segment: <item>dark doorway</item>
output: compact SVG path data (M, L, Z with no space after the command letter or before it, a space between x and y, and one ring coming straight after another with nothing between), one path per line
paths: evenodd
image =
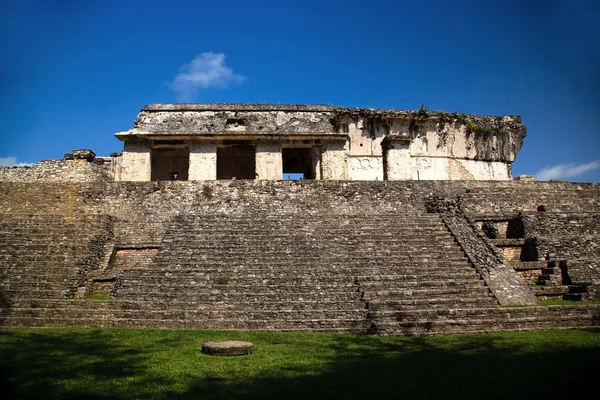
M282 150L283 172L284 180L287 175L292 175L299 178L302 173L301 179L315 179L315 170L313 160L313 148L283 148Z
M249 142L228 143L221 147L217 147L217 179L256 179L255 162L255 147Z
M188 180L189 158L189 148L158 148L152 150L151 161L151 181L166 180Z

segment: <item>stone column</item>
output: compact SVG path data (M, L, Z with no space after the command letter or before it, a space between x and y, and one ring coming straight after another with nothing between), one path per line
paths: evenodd
M130 142L125 142L122 157L122 167L120 177L120 181L150 181L151 177L151 150L149 142L145 141L132 141Z
M282 160L281 147L279 143L259 142L256 143L256 179L269 180L281 180L283 175L283 164Z
M393 142L387 150L386 156L387 158L387 180L412 180L413 166L409 148L409 141L404 142Z
M195 142L190 145L189 173L188 180L217 180L217 148L215 143L205 142Z
M312 169L315 174L314 179L317 180L321 180L322 178L321 173L322 167L321 169L322 151L321 147L314 147L311 149Z
M328 142L323 146L322 159L322 180L348 180L347 153L347 141L337 141L335 142Z

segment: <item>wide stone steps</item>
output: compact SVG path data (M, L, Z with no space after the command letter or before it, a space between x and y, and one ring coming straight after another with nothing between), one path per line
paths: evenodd
M262 224L262 229L258 229L254 226L246 226L234 225L230 227L222 226L218 229L199 229L192 227L173 227L166 231L165 238L167 242L174 242L184 239L179 233L186 232L190 238L206 237L218 241L232 235L236 237L242 237L242 231L252 236L261 235L276 239L287 240L291 237L323 237L338 238L338 240L366 240L370 238L377 238L386 239L401 238L419 240L424 237L435 237L440 239L447 238L447 232L444 227L430 227L408 226L400 228L387 228L386 225L375 226L371 229L362 229L358 227L353 231L349 231L353 226L347 226L336 229L328 227L313 226L310 230L292 226L266 227ZM419 236L411 236L410 232L420 232Z
M244 248L229 248L213 252L210 248L203 249L191 249L185 254L179 254L172 258L168 257L169 249L165 249L159 252L154 261L166 265L175 263L197 263L203 261L210 263L228 263L232 260L255 262L264 261L264 264L275 262L281 257L297 260L314 260L323 263L337 261L338 263L347 261L373 259L391 261L407 261L412 260L425 261L429 259L447 261L467 261L466 257L459 252L449 249L447 254L436 253L427 248L421 247L401 248L365 249L361 252L332 247L320 250L322 257L315 256L319 250L314 248L296 245L283 248L270 249ZM303 257L302 252L308 255ZM196 260L189 258L193 256ZM262 256L261 260L257 259Z
M376 232L362 236L350 235L341 236L343 232L290 233L282 232L276 235L271 232L257 232L248 230L243 236L240 232L230 232L222 231L217 234L206 233L198 234L189 231L186 236L174 238L167 236L161 241L164 246L176 246L182 243L192 243L196 246L210 247L217 244L228 243L233 246L238 245L242 246L248 244L268 247L272 245L277 245L297 242L319 246L345 244L358 245L362 244L381 245L389 245L400 244L404 246L411 244L419 244L428 245L434 240L436 244L445 245L450 245L454 243L446 232L434 235L422 234L417 237L407 232L395 235L382 236ZM320 243L323 239L327 243Z
M265 285L261 286L243 285L231 286L225 285L199 286L185 286L177 288L176 286L169 287L155 286L125 285L117 287L114 293L116 297L139 297L143 296L149 298L156 295L156 298L166 298L174 296L184 296L187 300L196 301L211 297L234 298L250 298L253 296L261 297L272 295L287 296L290 298L319 296L327 298L329 296L343 297L348 298L354 295L358 288L356 285L329 285L323 284L320 286L315 286Z
M421 289L403 288L392 288L374 291L375 290L365 290L364 297L373 300L379 298L383 298L387 301L407 299L423 299L421 298L431 299L441 297L447 297L453 295L463 298L478 297L486 297L489 293L489 288L482 286L477 286L469 287L467 291L465 287L429 287Z
M582 318L587 320L587 325L592 326L596 325L593 314L600 312L598 308L574 306L552 306L548 307L525 307L516 309L504 308L492 308L454 309L449 310L453 315L438 317L410 317L406 320L390 318L384 321L378 321L375 328L380 335L421 335L455 333L473 333L496 332L510 330L517 330L573 328L582 325Z
M338 319L326 320L322 319L280 320L241 320L237 319L227 320L152 319L144 318L139 319L125 318L115 318L108 315L102 318L49 318L42 316L38 318L27 317L6 317L2 326L9 327L108 327L131 328L157 328L219 330L235 330L274 331L283 332L287 331L310 332L353 333L365 333L368 329L368 322L364 320L350 319L351 320Z
M591 318L587 306L576 309L569 307L559 311L551 307L540 309L533 307L527 307L515 312L511 310L494 308L464 309L453 309L455 315L444 317L433 317L413 318L409 320L395 320L391 318L385 321L375 322L371 320L341 319L324 320L320 319L290 320L286 319L270 320L227 320L153 319L112 318L110 313L101 314L96 318L70 318L67 314L63 317L56 316L52 318L24 316L6 316L4 326L83 326L169 328L219 329L250 329L260 331L302 331L306 330L317 331L365 333L420 335L450 333L476 333L508 330L566 328L581 326L581 318ZM590 326L594 323L589 321Z
M127 282L149 284L162 283L166 284L188 282L195 284L210 284L214 283L239 284L261 282L273 284L289 284L293 285L320 282L358 282L369 285L392 284L405 281L428 282L429 284L452 285L457 282L482 282L473 269L465 269L461 271L453 271L452 276L441 282L439 278L448 277L447 273L436 269L417 268L415 274L403 273L409 270L402 270L395 274L353 275L357 272L361 274L362 270L352 270L330 271L326 273L313 272L304 270L290 271L286 273L278 272L269 273L265 271L250 273L245 271L229 272L179 272L171 271L167 272L157 271L151 274L147 271L137 274L135 270L126 271L121 277L127 278ZM433 274L422 274L424 270Z
M7 277L18 279L32 279L39 278L40 280L45 279L49 279L53 280L60 279L65 279L71 276L77 271L77 267L70 265L66 266L50 265L46 265L39 263L34 264L27 264L22 266L19 264L15 265L15 264L2 265L3 269L0 272L0 279Z
M3 325L18 321L23 326L35 326L45 318L44 326L80 326L165 327L273 330L316 330L366 333L378 319L385 321L398 317L398 310L428 310L450 305L465 307L496 306L495 301L437 215L421 214L371 214L362 212L350 215L306 214L306 210L295 213L242 213L237 215L185 216L139 228L139 235L124 221L115 221L115 248L119 249L128 243L143 247L155 246L161 236L158 253L143 265L132 265L137 258L122 258L118 269L90 269L87 276L117 276L112 301L65 300L85 258L66 257L65 262L78 267L62 268L59 258L49 262L53 256L48 248L38 244L29 246L28 255L6 268L0 276L0 290L6 290L12 305ZM57 250L71 254L88 253L91 240L65 241L57 235L50 238L61 245ZM48 240L48 235L35 238L41 242ZM21 286L36 289L23 291L15 289ZM388 310L397 314L385 312L392 304L399 308ZM0 250L0 260L6 254Z
M40 246L39 248L35 249L25 246L19 246L17 247L20 253L17 256L14 251L8 252L4 249L0 254L0 262L28 262L45 261L49 263L56 261L68 259L75 257L80 257L89 250L89 244L87 245L78 247L66 246ZM4 246L12 246L8 243L3 243Z
M171 225L165 230L166 235L175 234L172 239L179 239L177 233L185 231L193 237L204 236L212 236L223 237L226 233L240 236L240 232L246 230L251 233L260 233L275 236L285 236L285 231L294 236L300 236L311 234L330 236L345 233L344 237L355 238L368 237L374 235L378 237L394 237L398 235L405 236L409 233L417 230L426 236L433 235L443 237L446 232L444 225L439 221L425 222L421 225L413 222L391 221L378 222L374 221L361 221L342 223L333 222L326 217L318 221L310 221L298 216L298 224L272 224L267 221L254 219L249 223L243 223L239 220L224 222L217 219L211 222L213 226L199 226L191 224L179 224Z
M349 256L348 254L342 254L338 257L328 254L320 258L307 257L303 258L299 255L293 255L282 254L278 257L273 257L263 262L258 256L244 258L240 255L223 256L223 258L218 258L213 255L205 255L206 259L199 258L193 259L178 257L171 260L165 258L153 259L152 268L166 271L175 270L185 270L214 271L220 269L227 272L235 268L245 268L249 270L280 268L307 268L314 269L374 267L381 268L392 265L395 269L404 266L410 267L425 266L429 265L458 267L468 265L468 259L463 256L451 257L415 255L388 257Z
M482 280L470 279L463 279L461 280L453 279L444 281L432 280L425 280L421 281L415 280L393 280L367 281L359 281L359 283L361 290L370 291L377 291L398 288L425 288L429 287L446 288L456 288L467 289L479 287L483 287L486 283Z
M401 309L385 309L369 310L372 318L377 316L377 322L384 323L386 320L391 321L413 321L425 319L433 320L438 319L458 319L476 316L479 318L485 317L490 311L499 308L496 306L490 305L483 301L474 302L470 301L462 304L457 302L456 305L447 304L443 307L437 307L419 308L409 307Z
M359 300L359 295L357 294L350 300L324 302L320 300L307 299L299 300L275 300L268 303L261 301L227 302L223 301L213 301L209 302L203 301L184 301L177 299L168 302L152 300L147 301L137 300L97 300L75 299L64 300L46 299L17 299L11 303L11 308L66 308L87 309L116 310L122 309L127 310L210 310L214 311L225 310L236 310L240 311L247 310L266 310L270 311L277 310L322 310L326 304L327 309L344 310L361 310L365 308L365 304Z
M27 290L67 290L70 285L73 281L70 279L65 279L45 280L35 281L32 279L31 281L15 279L6 280L0 281L0 289L4 292L11 291L11 288L17 291L22 290L23 286L26 285L30 288Z
M359 297L358 292L340 291L317 291L310 293L286 293L284 294L276 292L269 293L255 292L251 293L237 292L221 292L202 294L186 293L186 300L194 302L224 302L237 303L250 301L268 303L284 301L302 301L306 300L336 303L342 301L356 301ZM158 298L165 302L171 302L180 299L182 296L176 292L162 292L158 291L139 293L121 293L117 291L114 299L121 300L156 301Z
M422 265L418 262L402 263L398 265L373 262L365 267L360 267L360 262L354 263L355 267L343 265L288 265L290 264L264 266L231 264L213 266L195 265L169 265L162 268L141 269L137 268L125 268L120 275L124 278L130 277L139 278L155 278L169 276L186 280L190 279L208 277L220 279L242 276L254 276L266 279L270 277L311 276L335 277L350 276L402 276L406 279L421 277L429 279L446 279L450 276L455 277L472 277L477 276L474 269L462 262L450 262L424 261ZM66 280L75 276L77 270L72 267L64 267L32 266L24 269L12 268L0 272L0 281L14 278L28 282ZM119 271L109 269L94 269L89 272L111 275Z
M181 320L209 321L224 320L238 320L242 321L263 320L277 321L282 320L350 320L363 321L366 317L366 310L362 309L350 310L339 310L330 308L317 310L252 310L248 309L238 310L227 309L219 310L190 309L182 310L177 309L163 310L108 309L68 308L11 308L10 315L14 317L21 317L40 318L44 316L51 318L70 318L75 319L90 318L101 319L105 318L118 319Z
M402 227L402 229L394 228L389 228L385 225L379 226L373 226L372 229L363 229L349 232L348 229L353 228L347 226L342 228L336 229L329 227L314 226L310 229L286 226L274 227L266 227L262 224L260 230L256 226L241 226L235 225L231 227L224 227L222 226L218 229L198 229L194 227L174 227L167 231L165 236L167 242L180 240L180 236L176 233L185 232L192 238L203 237L213 238L215 240L226 238L231 235L243 237L242 232L246 232L251 235L265 235L272 238L278 238L286 240L292 237L312 236L337 237L341 240L345 240L344 238L356 240L363 240L371 238L391 239L401 237L408 239L419 240L423 237L436 237L442 239L448 237L445 228L439 226L433 227ZM417 229L421 235L415 237L410 235L410 232L415 232ZM174 234L176 235L169 238L169 234ZM343 237L337 236L344 233Z
M220 256L215 254L204 254L205 260L200 256L191 255L187 257L181 256L170 259L165 256L160 256L154 260L154 265L167 270L171 269L196 267L201 269L222 268L230 268L234 266L246 266L250 268L268 268L273 266L294 267L301 265L317 266L331 266L358 265L367 267L371 265L383 266L388 265L418 264L425 265L431 263L442 265L466 265L468 259L461 255L452 256L413 254L415 255L391 255L387 256L375 255L371 257L363 255L352 256L346 253L340 253L338 258L335 254L327 254L320 258L306 257L297 254L295 255L281 254L261 259L258 254L249 255L245 258L238 254L225 254Z
M458 297L446 297L419 299L405 299L401 300L383 299L375 298L369 301L369 310L373 313L380 311L393 311L420 310L455 308L490 307L498 307L498 302L492 296L486 297Z
M308 282L303 283L287 282L270 283L258 281L252 282L232 282L220 283L212 282L208 284L201 282L161 282L157 284L146 284L142 281L129 281L121 282L118 288L119 294L129 290L135 290L143 293L145 288L151 289L160 287L163 290L179 290L182 294L191 291L195 294L207 293L211 293L215 291L221 291L250 293L254 292L265 293L289 293L287 292L301 293L312 292L316 290L343 290L347 288L357 288L357 285L351 281L341 281L337 282L325 281L315 281L312 285Z
M207 273L186 273L168 272L160 274L137 274L135 270L126 271L120 275L120 279L123 283L132 282L149 282L184 285L188 282L193 282L197 284L228 283L256 283L268 281L274 284L280 283L289 284L305 284L317 282L351 282L359 284L364 282L393 281L401 282L410 281L420 282L428 281L433 284L437 282L445 286L441 280L447 281L480 282L479 278L473 269L456 270L452 271L435 268L430 269L424 268L417 268L413 269L396 269L392 271L383 271L376 268L370 276L361 275L368 271L358 269L334 271L320 274L316 271L313 273L301 270L289 271L283 274L275 268L273 274L266 271L255 274L248 274L241 271L230 273L225 272Z
M2 293L5 298L12 299L16 298L23 299L65 299L69 292L68 288L60 289L48 289L26 288L19 288L17 289L3 289Z

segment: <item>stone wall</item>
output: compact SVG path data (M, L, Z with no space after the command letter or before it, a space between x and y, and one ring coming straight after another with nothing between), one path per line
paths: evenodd
M69 176L47 174L34 185L23 183L33 183L30 178L15 182L7 182L4 178L0 186L0 203L20 212L29 213L34 205L43 209L55 209L60 215L73 204L82 204L95 212L111 213L121 207L141 208L139 212L173 213L178 211L192 211L198 206L219 210L229 205L231 201L247 196L263 198L278 207L293 207L295 200L301 203L310 202L318 209L332 207L351 207L356 201L384 211L406 203L423 211L426 199L432 195L458 200L467 215L476 219L486 219L479 217L509 216L513 218L521 211L534 211L543 203L548 212L571 213L582 213L592 215L600 213L600 184L556 182L424 181L371 182L363 181L330 182L326 181L273 181L113 182L102 173L102 168L88 164L85 168L98 168L99 173L91 176L100 178L93 181L89 178L71 183Z
M587 212L574 213L545 212L531 212L521 214L525 230L525 237L534 239L535 249L539 259L558 261L565 261L567 279L574 284L584 285L588 287L586 298L598 300L600 288L600 270L599 266L600 254L600 214Z
M0 167L0 182L25 182L29 183L44 182L90 182L113 181L113 175L111 161L105 162L105 159L97 159L91 162L87 160L75 159L77 160L44 160L30 166L10 167Z
M538 234L576 226L591 238L598 219L598 184L498 182L388 182L276 181L114 182L104 179L93 182L0 182L1 221L9 226L13 218L31 219L32 214L54 216L57 221L66 219L85 229L91 217L109 221L104 244L95 246L77 269L89 260L96 267L76 282L85 286L81 293L108 293L109 280L114 278L113 300L101 302L30 297L17 299L5 313L7 326L129 326L293 330L321 330L389 334L432 334L557 327L593 326L597 324L599 307L502 309L497 307L497 300L504 304L518 304L519 283L502 274L504 264L469 217L480 215L502 215L512 212L518 200L523 200L523 209L533 211L539 206L578 218L551 217L552 212L541 213L549 222L537 224ZM426 213L426 200L435 195L446 197L468 214L443 217L448 231L438 216ZM579 259L568 265L573 278L592 282L598 271L598 264L578 265ZM36 270L33 262L19 292L29 291L33 284L53 285L54 279ZM579 242L596 255L591 240ZM60 249L60 238L53 238L48 244ZM102 260L93 258L102 247ZM191 297L181 298L180 287ZM236 310L229 300L237 296ZM486 280L480 282L476 270ZM251 304L243 305L244 295Z
M526 237L535 237L538 241L538 251L540 259L564 260L588 258L593 259L600 258L600 240L599 236L600 214L583 212L575 213L561 213L544 211L546 212L531 212L522 214Z

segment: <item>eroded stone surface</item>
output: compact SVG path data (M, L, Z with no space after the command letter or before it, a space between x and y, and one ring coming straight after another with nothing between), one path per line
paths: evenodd
M218 342L207 342L202 345L202 352L206 354L224 356L229 356L248 355L252 353L254 347L253 343L242 341L222 341Z
M440 334L505 330L589 327L599 322L600 306L499 308L496 299L512 297L513 285L497 273L505 268L497 263L499 258L468 221L460 224L467 231L465 248L473 252L473 265L489 263L489 276L470 265L453 239L461 237L461 231L448 232L439 216L425 214L425 200L435 193L477 221L504 221L501 237L516 238L509 224L522 212L524 238L534 240L538 255L566 262L572 283L588 285L587 299L598 299L598 215L600 211L600 185L591 183L547 182L434 181L376 182L299 181L111 182L109 177L86 171L98 171L107 166L79 159L56 164L66 171L47 180L0 183L0 243L2 306L0 321L1 326L95 326L320 331L395 334ZM98 302L71 299L74 288L91 285L91 291L105 291L115 277L109 300ZM70 182L75 171L88 181ZM479 277L492 278L486 287Z
M281 148L287 146L303 146L320 150L314 154L323 154L314 163L323 162L319 173L312 174L326 180L447 180L511 180L511 165L521 147L526 130L519 116L494 117L440 112L384 110L302 105L238 104L154 104L145 107L138 116L132 129L115 135L125 142L143 142L150 146L179 142L193 146L196 140L216 140L217 146L229 146L231 142L244 140L256 147L256 175L258 179L281 180L278 162L281 158ZM142 175L133 175L132 170L146 167L137 155L125 156L129 150L125 145L122 168L126 171L117 180L141 180ZM404 141L401 154L396 151L398 141Z

